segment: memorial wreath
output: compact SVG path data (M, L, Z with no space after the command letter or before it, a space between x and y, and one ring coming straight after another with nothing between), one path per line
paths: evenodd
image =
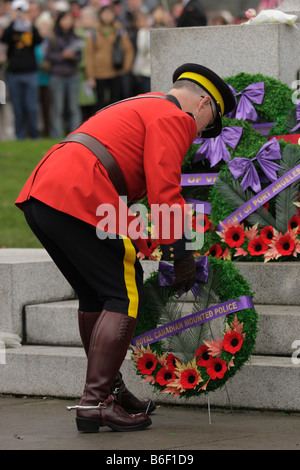
M258 317L252 302L252 295L249 285L231 262L232 259L245 261L298 260L300 253L300 148L298 144L300 124L300 101L294 101L294 91L277 80L259 74L255 75L241 73L226 79L236 98L236 109L230 115L224 116L222 133L214 139L196 139L190 148L182 165L182 194L186 201L194 207L192 231L205 233L203 247L195 255L199 277L194 290L193 314L186 315L185 302L172 290L173 268L169 263L159 262L159 272L152 274L145 283L146 301L141 313L137 335L133 340L133 360L138 374L159 392L187 398L219 389L249 360L254 349L257 330ZM221 338L213 339L212 332L216 317L224 316L224 326ZM155 239L150 241L153 257L160 261L162 254ZM202 212L197 214L199 203Z
M145 282L146 301L140 314L138 327L132 343L133 351L132 357L138 375L142 376L144 381L149 383L159 392L187 398L216 390L224 385L249 360L254 348L257 331L258 316L252 302L252 295L249 285L231 262L205 257L196 258L197 274L197 282L192 290L194 297L192 314L185 315L185 302L178 298L171 285L174 278L173 267L170 263L160 262L159 271L152 274ZM211 322L220 317L225 317L223 338L212 338Z

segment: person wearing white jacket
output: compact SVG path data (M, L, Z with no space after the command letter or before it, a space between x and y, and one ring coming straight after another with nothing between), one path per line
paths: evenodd
M132 72L135 77L135 92L140 94L146 93L150 91L150 75L151 71L150 60L150 28L151 24L149 19L149 15L145 13L140 13L137 18L137 26L138 28L136 45L137 49L135 59L132 68Z

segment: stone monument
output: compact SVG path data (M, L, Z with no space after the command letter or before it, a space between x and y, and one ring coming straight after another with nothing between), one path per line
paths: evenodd
M252 74L258 73L275 78L291 87L294 81L298 79L298 72L300 68L299 46L300 42L300 24L297 28L286 24L272 23L268 24L248 25L236 25L159 29L151 30L151 90L166 92L170 89L172 83L171 79L174 70L184 62L195 62L211 68L223 78L235 75L241 72ZM279 9L287 14L296 14L300 22L300 6L298 0L285 0Z
M298 0L284 0L284 1L280 6L278 9L284 12L284 13L297 15L298 17L298 21L300 21L300 17L299 15L300 13L299 8L300 8Z

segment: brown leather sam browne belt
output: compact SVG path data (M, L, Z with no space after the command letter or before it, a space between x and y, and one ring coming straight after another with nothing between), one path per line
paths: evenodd
M101 142L88 134L79 132L68 135L61 143L75 142L81 144L90 150L99 160L107 171L108 175L116 190L120 196L127 196L128 194L125 180L121 170L114 158L111 154Z

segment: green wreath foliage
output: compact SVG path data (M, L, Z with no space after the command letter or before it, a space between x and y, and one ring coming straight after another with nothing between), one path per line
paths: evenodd
M253 104L262 122L275 122L275 124L280 117L285 116L293 105L292 98L294 91L284 84L274 78L262 75L263 74L253 74L239 73L237 75L225 78L225 82L232 86L236 92L241 92L248 86L254 83L260 82L264 82L265 86L265 92L264 99L261 105ZM281 133L277 134L281 136ZM271 135L277 135L276 133Z
M224 317L224 335L227 328L233 328L238 324L244 339L240 350L234 353L223 350L218 354L219 359L226 364L226 371L222 378L211 378L204 366L196 366L195 359L193 363L201 377L201 381L193 388L187 388L183 386L177 396L187 398L214 391L220 388L239 371L250 358L254 350L258 327L258 315L255 309L247 308L239 312L229 314ZM253 297L250 286L233 263L209 257L210 274L207 283L200 284L199 293L194 305L197 310L209 307L218 303L239 298L241 296L248 296ZM160 287L158 283L158 273L154 272L145 282L146 300L139 317L139 322L135 336L145 333L164 323L164 312L167 308L170 321L175 314L176 308L180 304L172 287ZM160 384L156 379L164 364L158 360L155 367L150 374L142 374L138 366L138 359L149 352L156 358L163 357L166 361L171 353L178 358L185 351L168 351L163 341L159 341L150 345L147 350L134 348L133 360L136 367L136 373L146 381L151 383L157 392L172 393L168 384ZM203 335L196 332L194 336L198 339L195 344L189 335L186 339L176 338L175 344L195 355L198 348L204 345ZM182 371L191 368L192 361L185 363L176 361L176 366ZM190 332L198 328L202 328L207 335L207 322L203 325L185 331ZM179 337L185 333L184 331L174 336Z
M242 136L235 150L226 145L232 159L237 158L246 158L253 159L261 148L268 140L270 136L287 134L297 124L294 104L292 100L293 90L276 79L259 74L253 75L241 73L225 79L237 92L243 91L248 85L258 82L263 81L265 85L265 92L264 99L261 105L253 104L259 116L261 122L276 122L267 137L255 130L250 122L223 117L223 127L243 127ZM198 149L202 144L192 145L183 164L183 173L187 167L191 172L217 172L219 177L215 185L208 187L183 187L183 196L210 202L211 206L210 222L215 226L228 217L232 212L254 196L253 191L249 189L245 191L240 187L241 178L235 182L228 168L228 163L221 161L215 167L210 168L209 161L203 160L193 167L192 163ZM283 232L287 230L288 222L287 217L283 214L287 214L291 217L296 214L296 207L294 203L297 199L297 189L300 185L297 183L290 188L281 192L278 196L268 201L268 212L261 208L243 222L247 225L254 225L258 222L261 227L269 225ZM298 147L281 139L279 143L284 159L276 163L283 164L286 171L298 164ZM202 253L207 252L212 245L221 242L215 231L210 231L205 234L205 241ZM258 173L261 174L261 168L255 160L254 165ZM244 260L250 259L254 261L254 257L248 256ZM262 188L268 187L268 183L263 183ZM260 257L255 257L255 261L261 261ZM283 172L278 172L278 176L282 176ZM290 207L287 212L286 207Z

